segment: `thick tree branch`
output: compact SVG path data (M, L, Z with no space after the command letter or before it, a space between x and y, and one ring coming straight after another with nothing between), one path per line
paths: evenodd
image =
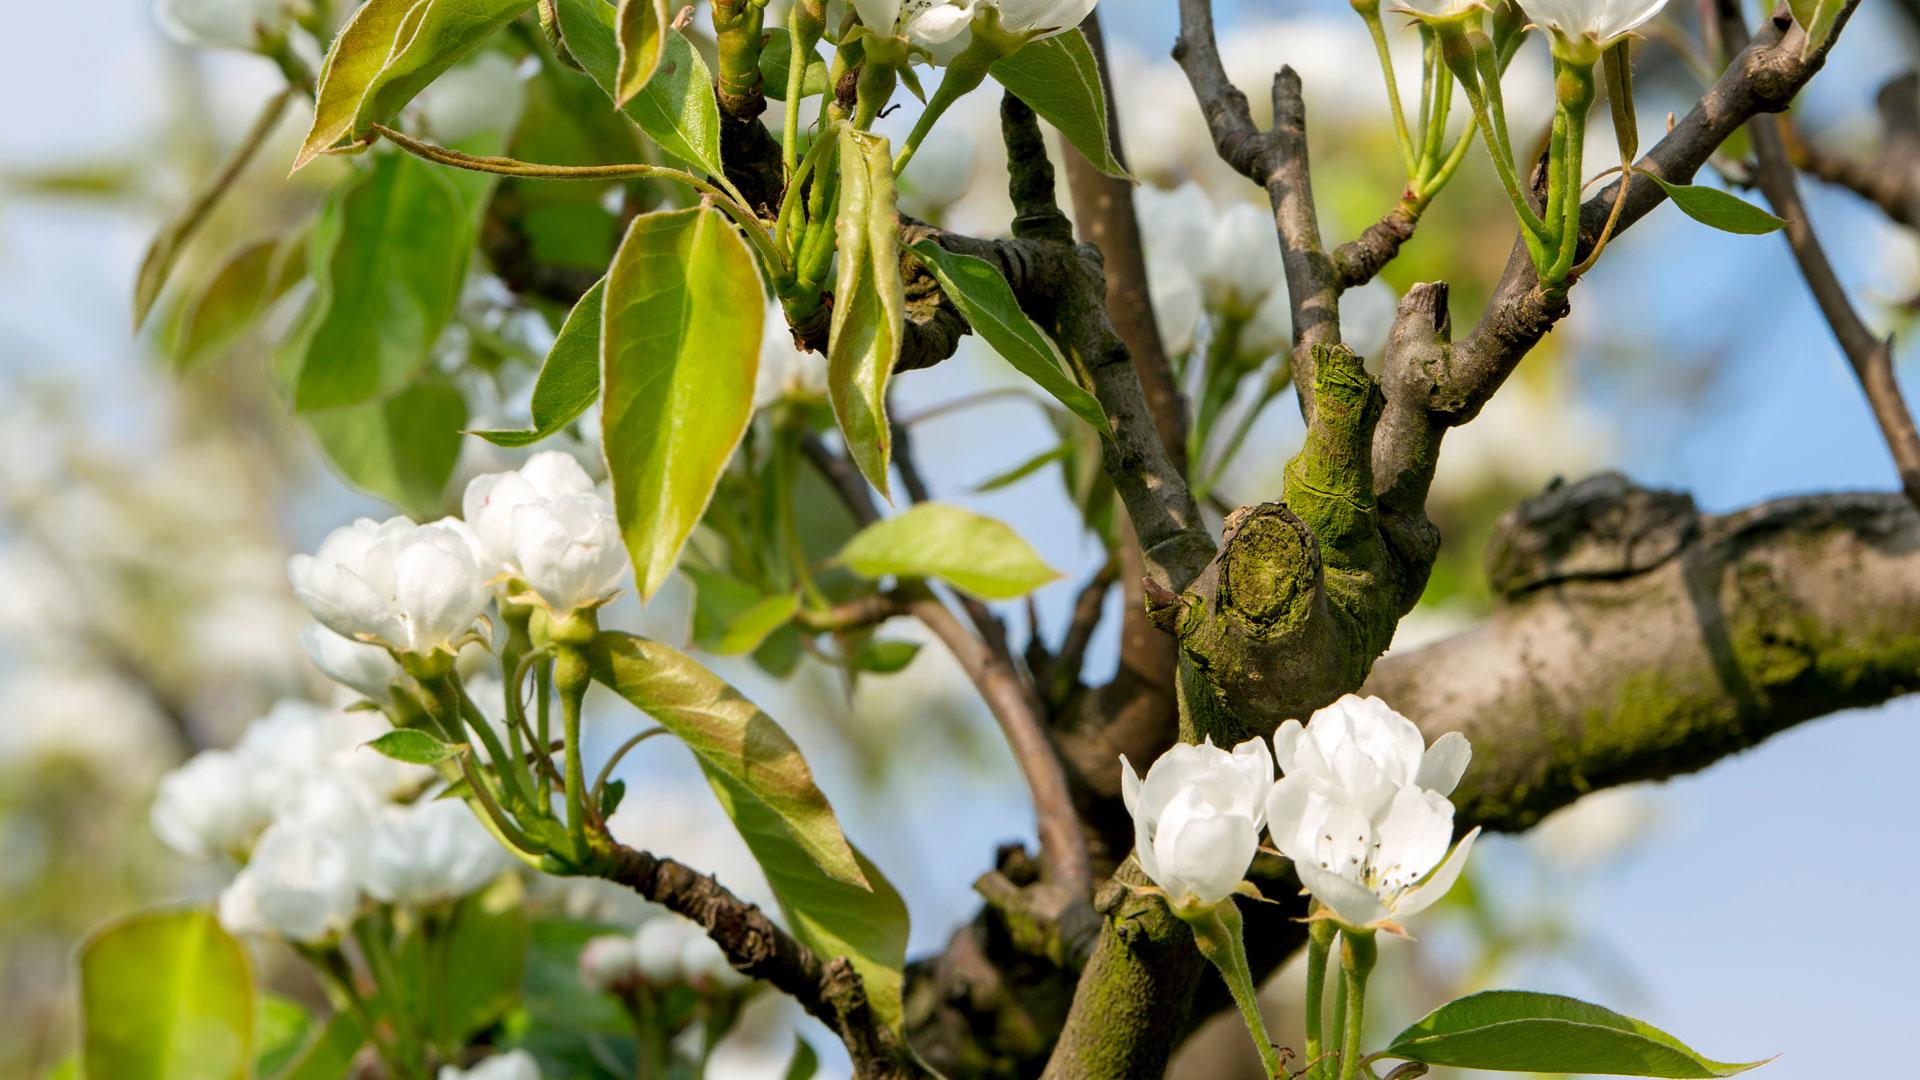
M1486 624L1438 644L1382 659L1365 688L1419 721L1430 736L1457 729L1472 740L1475 760L1455 798L1462 822L1519 830L1592 789L1694 771L1808 719L1920 690L1920 514L1898 494L1838 494L1782 499L1721 516L1700 516L1683 494L1646 491L1611 473L1539 496L1503 518L1489 551L1490 571L1506 595Z

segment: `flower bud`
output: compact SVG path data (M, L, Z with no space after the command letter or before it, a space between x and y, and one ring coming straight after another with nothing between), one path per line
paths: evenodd
M271 776L257 769L235 752L211 749L197 755L162 779L150 812L151 826L163 842L181 854L203 858L223 854L243 858L263 829L272 821L275 789Z
M477 543L486 577L519 578L553 611L560 614L604 601L617 589L629 563L614 510L574 458L559 451L536 453L519 471L480 475L468 484L462 506Z
M490 599L477 560L478 544L463 523L451 518L422 526L397 516L379 524L364 518L332 532L313 556L295 555L287 567L297 597L321 624L348 638L381 643L401 653L452 652L468 635Z
M1157 759L1143 781L1122 754L1122 798L1135 824L1135 856L1143 872L1167 893L1170 904L1189 911L1211 907L1227 897L1241 884L1258 846L1259 831L1265 819L1264 800L1273 784L1273 761L1262 739L1244 741L1230 753L1212 746L1210 739L1202 745L1178 744Z

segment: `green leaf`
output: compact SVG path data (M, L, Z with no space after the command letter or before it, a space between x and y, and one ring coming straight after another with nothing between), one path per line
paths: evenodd
M431 765L456 756L470 749L469 745L449 743L430 733L417 729L407 728L390 731L362 745L394 760L414 765Z
M879 674L893 674L904 670L916 658L921 647L919 643L875 638L864 642L853 658L853 666L859 670Z
M1072 447L1064 441L1059 444L1032 457L1011 468L985 479L973 489L975 493L985 493L1009 487L1038 472L1056 461L1065 464L1071 455Z
M430 985L438 988L438 998L427 1020L441 1045L463 1045L474 1035L492 1025L518 1000L526 962L529 935L523 887L517 876L504 875L491 886L462 900L454 910L451 922L442 932L449 935L444 947L442 971L426 973Z
M817 1054L804 1038L796 1036L794 1052L785 1075L785 1080L812 1080L818 1069Z
M1116 158L1109 136L1108 109L1096 59L1082 31L1074 29L1062 34L1030 43L992 65L989 74L1051 124L1101 172L1117 178L1132 179Z
M693 640L698 647L720 655L740 655L754 652L775 631L790 621L798 608L798 597L790 592L769 595L739 579L717 572L689 567L686 572L695 585Z
M593 676L682 740L706 768L739 789L741 798L762 807L819 874L866 895L869 884L824 794L818 788L798 748L775 721L731 686L687 655L666 645L614 631L599 633L590 653Z
M82 1075L117 1080L245 1080L252 1063L255 993L246 954L209 911L195 910L142 913L116 922L93 934L81 947L78 960L82 1012Z
M334 1014L323 1028L313 1033L295 1057L279 1072L272 1075L274 1080L337 1080L341 1077L351 1075L353 1061L367 1037L361 1025L349 1012L341 1011Z
M1741 235L1763 235L1786 227L1785 221L1727 192L1709 187L1671 183L1655 174L1642 170L1636 170L1636 175L1648 177L1658 184L1681 210L1693 219L1718 230Z
M532 394L531 409L533 426L525 430L474 431L477 436L502 447L526 446L551 436L582 414L600 395L600 339L606 281L603 277L584 294L563 323L543 363Z
M624 106L646 86L660 65L671 23L667 0L619 0L616 16L617 39L619 56L616 81L616 102Z
M1795 22L1799 24L1806 36L1802 59L1809 58L1823 46L1831 35L1839 14L1846 8L1845 0L1789 0L1789 7Z
M836 560L863 576L876 579L886 576L932 577L944 581L968 593L987 600L1015 599L1060 577L1027 542L1005 523L952 504L930 502L919 504L898 515L875 522L862 530L841 551Z
M299 237L264 239L241 248L225 261L185 303L170 355L177 369L184 370L219 356L229 349L268 306L280 297L303 275L305 268L304 239Z
M298 1001L266 991L259 997L254 1074L263 1077L273 1076L296 1058L312 1033L313 1022L306 1010Z
M602 427L616 510L643 600L664 584L689 534L701 518L726 465L750 422L765 305L754 257L725 215L709 206L641 215L633 221L608 273L601 339L603 392Z
M1049 339L1022 310L1009 284L991 264L979 258L947 251L928 238L913 244L913 252L934 276L971 325L1004 359L1104 435L1112 436L1108 420L1098 401L1063 371L1057 350Z
M438 76L470 54L502 27L532 7L535 0L366 0L331 43L319 75L314 122L293 167L297 170L345 141L355 145L365 141L374 124L387 122Z
M775 100L785 101L792 60L792 43L789 31L783 28L772 28L763 33L759 65L766 97ZM813 96L823 93L828 86L829 74L826 62L816 52L808 57L803 77L802 96Z
M666 34L661 59L652 79L622 108L664 151L712 175L721 175L718 107L709 68L679 31ZM554 0L563 39L568 51L609 97L618 100L620 54L613 7L603 0Z
M899 354L904 325L904 290L899 267L898 219L889 143L886 138L842 125L839 140L840 199L836 219L837 280L828 351L829 397L850 455L869 482L886 496L892 432L886 414L886 388Z
M1385 1055L1435 1065L1476 1069L1546 1073L1583 1073L1673 1078L1708 1078L1732 1076L1765 1062L1727 1063L1708 1060L1663 1031L1599 1006L1561 996L1519 991L1490 991L1464 997L1448 1003L1397 1035Z
M460 433L468 419L465 400L448 375L430 371L422 379L386 400L308 414L306 420L332 467L350 484L387 501L417 517L431 517L442 507L442 494L460 453Z
M379 155L372 169L355 176L321 214L312 231L309 259L315 286L313 317L294 355L293 394L295 409L304 412L363 403L396 391L420 372L456 307L467 268L470 229L458 191L432 166L402 154Z

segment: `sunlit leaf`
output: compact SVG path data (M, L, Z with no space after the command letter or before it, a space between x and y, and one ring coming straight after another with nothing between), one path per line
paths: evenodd
M616 15L616 26L619 55L615 98L623 107L649 82L660 65L670 27L670 14L667 0L620 0Z
M1096 59L1082 31L1074 29L1062 34L1030 43L994 64L989 74L1051 124L1100 171L1114 177L1130 178L1115 156L1108 129L1108 109Z
M765 307L758 270L748 247L722 212L706 206L641 215L634 220L608 274L601 339L603 395L602 429L617 513L642 597L649 597L665 582L685 541L702 516L723 471L750 421Z
M1461 1068L1540 1073L1586 1073L1671 1078L1711 1078L1732 1076L1764 1062L1728 1063L1706 1059L1670 1035L1643 1022L1582 1001L1556 995L1516 991L1489 991L1451 1001L1400 1033L1383 1053L1396 1058Z
M79 949L82 1075L117 1080L242 1080L251 1074L255 993L245 952L207 910L139 913L94 933Z
M1017 598L1060 577L1027 542L1003 522L951 504L927 502L867 526L842 549L837 560L865 577L903 576L936 578L983 599L1004 600Z
M798 608L798 597L791 593L769 595L738 579L718 572L688 567L687 572L695 587L695 602L693 620L693 640L698 647L720 655L739 655L756 651L772 633L790 621Z
M904 670L917 656L921 648L919 643L875 638L864 642L853 657L853 666L858 670L878 674L893 674Z
M531 409L533 426L526 430L498 430L473 433L503 448L526 446L550 436L577 418L598 398L600 383L600 338L606 281L602 278L580 299L563 323L542 365L532 396Z
M385 400L307 414L306 419L330 465L349 483L418 517L431 517L440 511L443 492L459 455L461 436L468 414L464 398L448 376L431 371L414 384Z
M898 228L891 151L885 138L844 125L839 140L840 200L836 218L837 279L828 353L829 396L850 455L869 482L884 495L888 490L891 431L886 413L886 388L899 355L904 325L904 289L900 274Z
M1807 36L1803 51L1803 58L1809 58L1823 46L1831 35L1839 15L1846 7L1846 0L1788 0L1788 5L1795 21Z
M911 248L972 326L1005 360L1101 433L1111 435L1108 419L1097 400L1063 371L1058 354L1050 339L1023 313L1009 284L993 266L984 260L948 251L926 238Z
M623 108L665 152L708 173L721 174L718 109L710 70L681 33L673 30L665 35L659 66L643 88ZM618 98L620 56L614 8L603 0L554 0L559 26L569 52L610 98Z
M469 749L466 744L449 743L430 733L417 729L395 729L365 743L364 747L394 760L413 765L431 765L453 757Z

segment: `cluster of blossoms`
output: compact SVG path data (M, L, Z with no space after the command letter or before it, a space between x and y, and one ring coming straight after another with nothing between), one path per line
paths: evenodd
M721 949L696 925L674 914L663 912L645 919L633 935L605 935L589 940L578 958L582 984L594 991L627 995L643 988L655 990L684 985L704 993L728 993L748 985L749 979L731 966Z
M1442 897L1458 878L1478 829L1452 845L1454 809L1448 798L1471 759L1468 741L1456 731L1427 746L1417 727L1378 699L1349 695L1315 713L1306 725L1290 720L1275 733L1271 755L1264 740L1251 739L1229 752L1207 744L1175 746L1154 763L1143 781L1123 758L1123 796L1136 825L1136 860L1178 909L1209 909L1239 889L1265 829L1277 850L1291 860L1302 884L1332 919L1351 928L1399 930L1397 919L1422 911Z
M511 858L462 803L429 797L430 770L393 761L361 746L386 728L378 715L289 700L252 724L232 750L205 750L162 780L150 817L156 833L173 849L197 858L224 856L243 864L219 902L220 920L232 932L314 944L344 932L367 902L421 906L448 904L485 886L507 868Z
M576 460L558 451L536 454L518 471L476 476L463 498L464 521L450 518L422 525L398 516L379 523L363 518L330 534L313 555L295 555L288 570L297 597L321 624L338 635L400 653L456 652L473 638L475 626L496 594L515 602L538 602L557 615L602 604L616 592L629 564L613 509ZM363 672L342 654L338 660L315 657L325 671L362 691Z
M972 44L974 25L979 18L992 19L997 32L1032 40L1053 36L1076 27L1094 7L1097 0L851 0L862 25L881 37L902 39L935 66L949 64Z
M1652 20L1665 6L1668 0L1516 0L1518 6L1533 25L1548 31L1564 41L1583 41L1602 51ZM1401 0L1396 8L1419 19L1447 19L1463 17L1487 7L1485 0Z

